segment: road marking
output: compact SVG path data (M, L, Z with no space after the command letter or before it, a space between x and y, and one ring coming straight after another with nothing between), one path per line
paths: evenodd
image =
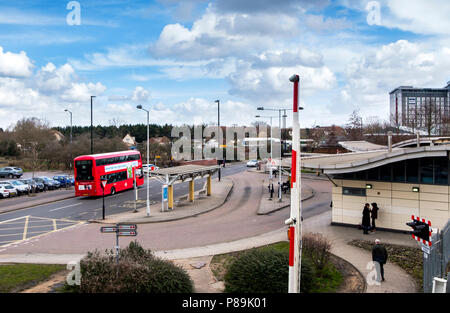
M0 240L0 248L2 248L0 251L4 251L6 247L17 244L37 238L54 232L72 228L72 227L84 224L84 222L80 221L73 221L66 219L52 219L48 218L36 217L28 215L17 218L11 219L7 221L3 221L0 226L10 226L4 223L11 222L10 224L17 224L16 220L22 219L23 227L1 228L0 227L0 231L17 230L23 230L19 233L9 234L0 234L0 238L3 237L17 237L17 240ZM37 222L46 222L46 225L38 225L32 226L32 224ZM34 228L42 228L46 227L51 230L43 230L35 229L35 231L30 231ZM59 225L56 223L60 223Z
M51 212L56 211L66 208L75 206L80 205L83 203L78 203L70 205L69 205L54 209L48 211Z
M17 220L21 219L26 217L27 216L23 216L21 217L15 218L8 220L7 220L0 222L0 224L2 224Z
M27 230L28 226L29 216L27 216L25 222L23 234L23 239L21 240L25 240L27 235Z

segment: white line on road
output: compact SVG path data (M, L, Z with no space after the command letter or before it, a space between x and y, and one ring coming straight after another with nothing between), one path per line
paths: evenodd
M83 203L78 203L70 205L69 205L62 207L50 210L48 211L50 212L59 210L69 207L78 206L76 205L80 205Z

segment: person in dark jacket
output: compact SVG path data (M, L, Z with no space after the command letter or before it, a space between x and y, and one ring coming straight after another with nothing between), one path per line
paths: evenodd
M379 207L378 209L377 203L372 203L371 215L372 221L372 230L374 233L376 229L375 221L378 217L378 213Z
M363 210L362 225L363 230L363 234L368 234L368 231L370 227L370 205L367 203L366 203Z
M374 262L378 262L380 266L380 270L382 281L385 281L384 274L384 270L383 265L386 264L388 256L387 249L386 251L385 247L380 244L380 240L376 238L374 247L372 249L372 259Z

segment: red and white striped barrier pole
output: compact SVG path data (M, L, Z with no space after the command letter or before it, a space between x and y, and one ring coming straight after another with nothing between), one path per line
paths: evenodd
M293 117L292 140L292 155L291 178L291 204L290 219L285 222L290 225L289 236L290 245L289 266L289 284L288 293L300 293L301 257L302 244L301 240L302 236L301 229L301 178L300 173L301 169L300 158L300 130L298 110L299 106L299 75L294 75L289 78L290 81L294 83L293 98Z

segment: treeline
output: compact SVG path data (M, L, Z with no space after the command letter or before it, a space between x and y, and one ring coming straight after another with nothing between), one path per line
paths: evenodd
M147 140L147 124L139 124L133 125L129 124L127 125L123 125L115 126L117 125L104 126L98 125L93 127L94 137L103 138L110 138L119 137L123 138L127 133L134 137L137 142L142 142ZM171 135L172 125L167 124L163 125L151 124L149 126L149 137L160 137L165 136L169 138ZM90 126L72 126L72 132L73 138L87 133L90 137ZM70 138L70 125L65 127L54 127L54 129L62 133L66 138Z

